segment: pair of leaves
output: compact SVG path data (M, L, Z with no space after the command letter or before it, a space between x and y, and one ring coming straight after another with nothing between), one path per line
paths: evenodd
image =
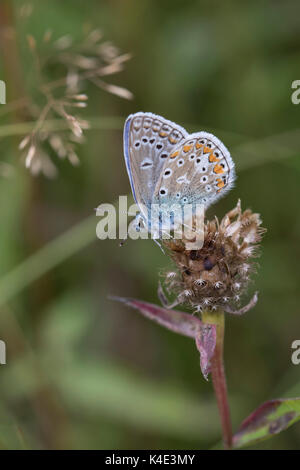
M112 297L113 300L116 300L136 309L146 317L152 320L174 332L195 339L196 345L200 353L200 365L203 376L207 379L210 372L210 362L215 350L216 340L216 329L215 325L208 325L203 323L195 316L183 312L161 307L157 305L134 299L117 297Z
M127 298L112 297L112 299L123 303L137 310L143 315L174 332L193 338L200 353L200 364L203 375L207 379L210 369L210 362L214 353L216 342L216 329L215 325L208 325L201 322L199 318L186 313L165 308L139 300ZM239 448L255 444L285 430L300 419L300 398L292 398L290 399L278 399L267 401L260 406L243 421L239 429L233 438L233 448Z

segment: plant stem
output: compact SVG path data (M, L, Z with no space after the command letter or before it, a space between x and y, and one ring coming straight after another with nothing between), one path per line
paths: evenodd
M211 361L211 372L213 385L216 397L221 420L223 438L224 448L228 449L232 448L232 428L230 414L230 410L228 401L226 379L224 367L224 360L223 356L224 346L224 333L225 325L223 312L203 312L202 317L203 322L216 325L216 345L214 355Z

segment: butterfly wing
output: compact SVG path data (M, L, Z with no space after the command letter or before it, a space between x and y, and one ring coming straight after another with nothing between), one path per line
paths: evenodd
M187 137L187 132L181 127L161 117L151 113L138 112L138 113L131 115L127 118L124 129L124 155L132 191L136 203L149 207L152 200L155 188L163 167L174 147Z
M160 203L164 202L182 204L203 204L206 208L225 194L232 186L235 178L234 163L228 150L218 138L211 134L204 132L199 132L190 135L179 143L170 153L164 164L154 192L154 199Z

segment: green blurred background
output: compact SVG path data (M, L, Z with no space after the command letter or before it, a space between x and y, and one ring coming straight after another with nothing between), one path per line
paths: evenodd
M129 194L130 189L122 153L122 125L127 114L141 110L160 114L192 131L204 129L215 133L230 150L237 165L236 187L207 214L220 217L241 199L242 205L260 213L268 232L263 241L260 268L250 289L260 291L258 306L242 318L227 317L225 347L226 366L234 428L263 401L281 396L300 396L300 367L291 363L291 342L300 338L299 241L300 107L291 103L291 83L300 77L299 63L300 41L300 7L297 1L239 1L119 0L61 0L26 1L1 1L13 14L11 29L16 35L19 58L17 77L29 96L35 93L25 36L34 35L38 45L46 29L52 28L54 39L69 33L79 41L87 25L102 30L105 38L133 56L122 73L110 78L110 82L128 88L134 95L133 101L127 101L89 85L85 90L89 97L88 107L81 114L92 123L85 143L77 147L81 163L77 168L53 156L60 172L55 180L31 176L21 163L18 147L23 132L15 125L23 120L11 114L0 115L1 161L13 166L12 176L0 178L0 338L7 344L7 365L0 365L0 444L1 448L144 449L202 449L214 447L220 441L220 429L211 383L206 383L200 374L198 353L192 341L169 332L139 316L137 312L108 300L108 295L130 296L155 302L159 274L170 262L151 240L130 241L121 249L115 240L97 241L94 208L103 202L115 202L120 194ZM299 424L256 448L299 449L300 428ZM5 65L5 52L2 47L0 78L7 81L7 103L11 101L12 86ZM33 6L32 14L25 18L19 12L28 4Z

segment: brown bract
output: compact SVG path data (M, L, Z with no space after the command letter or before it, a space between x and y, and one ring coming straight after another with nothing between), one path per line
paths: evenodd
M260 215L248 209L242 212L240 200L237 206L223 217L220 223L217 218L206 222L204 228L204 238L203 247L198 250L187 250L185 240L164 240L164 245L178 268L175 272L166 272L165 277L165 285L169 293L176 295L178 303L187 304L197 311L222 309L228 313L243 314L256 303L257 295L253 297L249 304L240 309L241 296L246 292L249 283L251 274L256 269L254 260L258 255L259 243L265 230L261 225Z

